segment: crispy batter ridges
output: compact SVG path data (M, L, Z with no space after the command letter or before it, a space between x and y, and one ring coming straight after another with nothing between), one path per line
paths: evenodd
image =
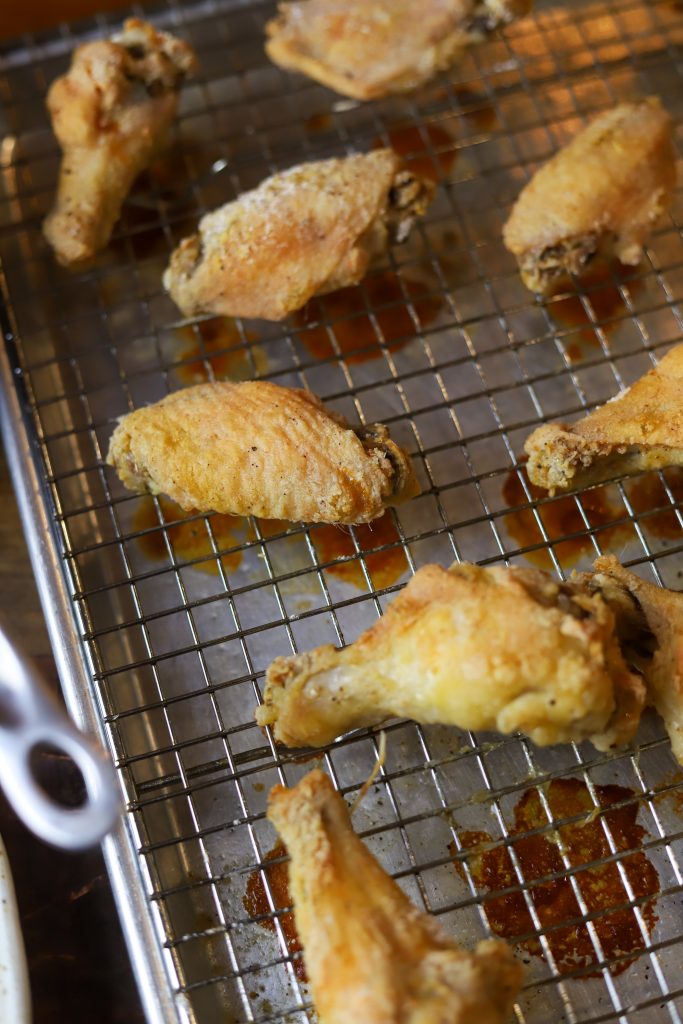
M467 46L480 42L496 28L526 14L532 8L530 0L354 0L300 0L279 4L279 16L268 23L266 50L272 60L283 67L299 71L343 94L365 100L415 88L457 61Z
M44 233L60 263L71 265L88 261L107 245L124 200L135 178L152 161L166 136L177 109L179 85L196 66L195 54L187 44L137 19L127 19L122 32L112 38L82 45L75 50L70 70L51 85L47 101L53 128L63 153L56 204L44 223Z
M683 344L669 352L656 367L625 391L574 424L550 424L541 426L530 435L524 446L528 457L527 470L531 482L554 493L558 489L585 487L612 477L670 466L683 465Z
M173 393L154 405L137 410L122 418L111 439L107 463L115 466L125 486L133 490L167 494L184 508L309 522L350 523L368 522L380 516L385 508L399 504L420 492L407 454L391 440L385 427L379 424L353 430L340 415L327 412L319 399L304 390L284 388L267 382L219 383L202 384Z
M345 732L396 716L472 729L494 729L502 733L525 732L539 745L589 739L601 750L628 742L636 731L645 696L641 680L629 671L621 655L614 629L614 615L598 595L591 595L582 584L558 583L541 570L484 568L464 563L453 565L449 571L433 564L420 569L379 620L350 646L340 650L328 644L302 655L277 658L268 669L263 705L255 713L260 726L272 725L276 740L290 746L322 746Z
M405 240L415 218L426 210L435 186L404 169L400 158L390 149L299 165L266 179L260 186L201 218L198 233L183 240L173 253L163 283L185 316L208 312L278 321L302 307L311 296L358 283L371 263L385 254L390 242Z
M670 204L676 181L676 166L671 119L655 97L636 103L622 103L600 115L536 173L519 197L503 230L504 243L517 258L523 281L531 291L545 293L556 279L568 273L578 274L599 249L627 264L637 264L653 223Z
M598 558L594 564L595 573L589 585L614 609L624 650L629 660L638 665L644 676L650 700L663 719L669 735L673 752L679 763L683 765L683 593L674 592L649 583L622 567L614 556Z
M454 1024L504 1024L521 982L522 971L504 941L481 941L472 954L460 948L432 916L419 912L354 833L345 802L322 771L315 769L290 790L278 785L270 792L268 816L283 837L291 858L289 873L297 930L303 944L307 972L320 1024Z

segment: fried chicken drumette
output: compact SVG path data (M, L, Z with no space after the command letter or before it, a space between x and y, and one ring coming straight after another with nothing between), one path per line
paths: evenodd
M516 568L483 568L463 562L446 570L433 564L420 569L377 622L343 650L327 645L297 656L277 658L268 669L263 705L255 713L260 726L271 725L276 740L290 746L320 746L353 729L376 724L395 716L470 729L525 733L539 745L588 739L601 751L628 742L637 728L646 692L640 679L627 668L616 637L614 614L602 599L579 582L558 583L541 570Z
M260 186L201 218L198 233L183 240L172 254L163 284L185 316L203 313L281 320L304 305L312 296L359 283L371 263L384 255L390 243L405 240L416 217L425 211L434 193L434 186L403 167L401 159L390 149L299 165L266 179Z
M675 757L683 766L683 593L671 591L647 582L623 567L613 555L597 559L594 565L595 574L586 574L587 587L602 596L615 613L620 640L627 660L642 672L650 700L664 721Z
M502 234L506 248L516 256L524 283L532 292L545 293L560 276L580 273L598 251L633 266L641 260L643 246L654 222L669 207L676 181L676 162L671 119L655 96L640 102L624 102L598 116L534 175L515 204Z
M279 15L267 24L266 52L276 64L301 72L343 94L362 100L367 100L415 88L455 63L469 45L483 41L491 31L525 14L531 9L531 0L298 0L279 4Z
M135 178L149 165L164 142L177 109L179 84L195 69L196 57L188 44L138 19L127 19L122 32L109 39L85 44L75 49L70 70L51 85L47 100L52 126L63 153L55 205L44 224L44 233L60 264L71 265L87 262L107 245L125 199Z
M585 487L613 477L671 466L683 465L683 343L671 350L660 363L626 390L574 424L546 424L536 429L525 442L528 476L533 483L554 493L558 489Z
M522 970L506 944L498 939L480 942L472 953L461 948L433 917L418 910L354 833L345 802L322 771L316 769L303 778L293 790L276 785L269 795L268 816L282 836L290 855L289 876L297 930L303 945L306 968L320 1024L347 1024L351 1020L371 1024L504 1024L521 983Z
M122 418L111 439L107 461L116 468L124 485L134 491L167 494L183 508L297 521L349 524L368 522L380 516L387 507L395 506L420 492L408 455L393 441L381 423L352 429L342 416L327 411L318 398L306 391L254 381L207 383L177 391L153 405L136 410Z

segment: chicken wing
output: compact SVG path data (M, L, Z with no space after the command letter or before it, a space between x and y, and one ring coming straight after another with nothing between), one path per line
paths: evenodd
M643 675L651 702L663 719L670 738L673 752L679 763L683 765L683 593L673 592L649 583L622 567L616 558L611 556L596 559L594 575L586 574L588 588L601 595L614 612L623 649L628 661L637 666Z
M55 134L63 153L56 203L44 224L44 233L59 262L67 266L90 260L108 243L123 202L135 178L148 166L165 140L177 109L179 84L195 68L196 56L187 44L137 19L128 19L122 32L109 39L85 44L76 48L69 71L53 83L46 99Z
M658 365L625 391L574 424L546 424L535 430L525 442L525 451L528 456L527 470L529 478L536 485L548 489L551 494L560 489L585 487L612 477L670 466L683 465L683 343L671 350Z
M260 318L277 322L302 307L312 296L359 283L370 264L386 253L389 243L406 239L415 218L426 210L435 186L404 169L400 158L389 148L364 154L303 164L268 178L260 186L201 218L198 233L183 240L173 253L163 284L185 316L205 313Z
M467 46L481 41L493 30L527 13L531 7L531 0L300 0L279 4L279 15L267 24L266 52L276 64L299 71L343 94L364 100L413 89L457 61Z
M263 705L255 713L260 726L272 725L276 740L290 746L319 746L352 729L372 725L394 716L473 729L526 733L538 745L589 739L601 750L628 742L637 729L646 691L640 679L627 668L615 636L615 616L599 595L593 595L580 583L558 583L540 569L484 568L469 564L454 564L449 571L433 564L420 569L379 620L346 649L326 645L304 654L276 659L268 669Z
M538 171L520 195L502 232L506 248L516 256L525 285L534 292L545 293L557 278L569 273L578 274L599 250L633 266L641 260L643 245L655 220L669 207L676 181L676 168L671 119L655 96L637 103L622 103L596 117L594 121Z
M107 461L116 468L124 485L134 491L166 494L184 508L298 521L348 524L368 522L380 516L387 507L395 506L420 492L407 453L392 441L384 425L376 424L352 429L342 416L326 411L320 400L306 391L281 387L268 382L204 383L172 393L155 404L122 417L111 439Z
M277 785L269 795L268 816L282 836L290 855L289 876L297 929L304 948L305 963L320 1024L456 1024L502 1024L510 1012L521 981L522 970L506 944L498 939L480 942L472 954L459 947L432 916L418 911L393 879L387 875L354 832L344 799L334 790L327 775L318 769L306 775L293 790Z

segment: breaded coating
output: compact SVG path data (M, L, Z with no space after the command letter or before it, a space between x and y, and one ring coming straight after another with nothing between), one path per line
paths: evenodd
M539 745L590 739L600 751L628 742L637 728L644 699L644 685L626 666L616 639L614 615L602 599L577 583L558 583L541 570L516 568L483 568L463 562L447 570L432 564L419 570L379 621L343 650L327 645L297 656L277 658L268 669L263 705L255 713L260 726L271 725L276 740L290 746L320 746L353 729L373 725L395 716L470 729L525 733Z
M296 927L304 949L305 965L320 1024L500 1024L507 1019L522 979L522 970L508 946L501 940L482 940L471 953L461 948L432 916L419 911L354 833L346 804L321 769L310 772L292 790L276 785L269 794L268 816L282 837L290 854L289 885L293 897Z
M516 256L524 284L533 292L546 293L556 279L570 273L579 274L598 251L633 266L641 260L642 249L654 222L670 206L676 182L676 162L671 119L655 96L639 102L624 102L598 116L534 175L517 200L502 233L506 248Z
M455 63L469 45L482 42L492 30L528 13L532 0L298 0L279 4L277 17L267 24L266 52L277 65L301 72L344 95L367 100L415 88Z
M136 18L126 20L123 31L112 38L85 44L75 50L69 71L53 83L46 98L52 126L63 153L56 203L44 224L44 233L60 264L71 265L87 262L107 245L125 199L136 177L150 164L165 141L177 109L179 84L197 65L193 50L184 42Z
M624 653L631 664L635 664L643 674L649 699L663 719L669 735L673 752L679 763L683 766L683 595L649 583L622 567L614 556L598 558L594 564L595 572L588 585L602 596L615 613Z
M112 436L106 462L115 467L125 487L138 492L164 493L185 509L297 521L348 524L368 522L420 492L407 453L394 443L381 423L352 429L342 416L326 411L321 401L307 391L253 381L207 383L177 391L156 403L122 417Z
M257 188L201 218L198 233L183 240L173 253L163 279L165 288L186 317L201 313L260 318L276 322L302 307L312 296L359 283L371 263L386 254L389 243L406 239L415 218L425 211L433 195L434 185L404 169L400 158L390 149L380 149L369 153L303 164L268 178Z
M529 479L538 486L548 489L551 494L560 489L585 487L610 478L671 466L683 465L683 343L671 350L656 367L619 395L574 424L546 424L536 429L524 443L528 458L527 468Z

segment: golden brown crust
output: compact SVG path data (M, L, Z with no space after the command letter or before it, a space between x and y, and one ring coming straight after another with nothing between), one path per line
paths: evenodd
M614 615L599 596L591 595L583 585L559 584L541 570L488 568L458 563L447 570L433 564L420 569L379 620L354 643L340 650L327 645L298 656L275 659L267 672L264 704L255 713L259 725L272 725L276 740L291 746L319 746L352 729L379 723L390 716L410 717L422 723L448 724L471 729L494 729L503 733L524 732L540 745L589 738L600 750L628 742L635 732L644 700L644 687L623 661L614 631Z
M347 1024L351 1020L371 1024L504 1024L521 982L522 969L504 942L492 940L480 942L473 953L461 949L432 916L419 912L354 833L345 802L321 770L313 770L292 789L276 786L269 795L268 816L282 836L290 854L289 877L298 934L303 944L307 972L320 1024Z
M163 283L185 316L203 313L260 318L277 321L300 308L314 295L360 282L370 264L385 253L390 241L405 239L415 217L424 212L434 192L433 184L418 178L403 168L400 158L389 148L363 154L303 164L268 178L260 186L201 218L198 233L183 240L173 253Z
M647 582L621 566L614 556L598 558L594 565L595 572L590 585L599 592L615 611L618 623L623 620L624 647L630 646L643 674L650 699L663 719L669 735L673 752L679 763L683 765L683 593L674 592ZM645 646L641 635L644 625L654 638L654 649L641 651L638 646ZM620 594L611 588L615 584L631 596L635 605L630 608L620 600Z
M598 116L534 175L517 200L503 231L504 244L517 258L524 283L532 291L545 293L557 277L570 272L578 274L600 248L627 264L639 263L643 245L653 224L671 202L676 181L676 162L671 119L655 96L637 103L622 103Z
M266 382L220 383L202 384L173 393L156 404L135 411L122 418L111 439L107 463L115 466L124 484L132 490L167 494L184 508L307 522L350 523L368 522L380 516L385 508L397 505L420 492L407 454L391 440L382 424L352 430L341 416L327 412L318 398L302 390L285 388Z
M182 41L154 29L152 25L134 18L126 21L122 32L109 39L86 44L75 49L70 70L51 85L47 101L53 127L63 153L56 203L44 224L44 233L60 263L71 265L88 261L107 244L125 198L135 178L154 158L176 113L179 87L185 76L194 70L197 61L191 48Z
M272 60L283 67L299 71L345 95L364 100L413 89L457 61L466 47L481 41L494 29L526 14L532 8L530 0L365 0L299 0L280 4L278 17L268 22L266 50Z
M527 469L530 480L538 486L547 488L550 492L571 487L584 487L619 475L683 464L683 345L678 345L667 354L658 365L621 394L574 424L549 424L539 427L524 443L528 458Z

